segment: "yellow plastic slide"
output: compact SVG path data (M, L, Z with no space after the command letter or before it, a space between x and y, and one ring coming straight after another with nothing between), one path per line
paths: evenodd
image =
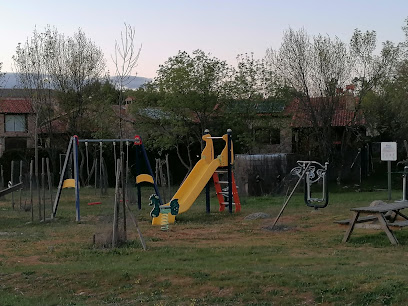
M171 200L177 199L179 204L179 214L185 212L190 208L214 173L217 168L226 162L227 150L226 146L220 156L214 159L213 144L209 134L203 136L203 140L207 143L201 155L201 159L194 167ZM152 223L154 225L161 225L162 217L162 213L157 217L153 218ZM168 214L168 223L174 223L175 219L174 215ZM227 135L223 135L223 139L227 142ZM169 205L168 202L165 206Z

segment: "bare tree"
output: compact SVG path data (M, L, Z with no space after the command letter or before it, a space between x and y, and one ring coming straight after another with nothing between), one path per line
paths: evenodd
M95 82L100 80L105 68L105 63L102 52L91 40L87 39L81 29L71 37L66 37L58 32L56 28L47 27L41 33L35 29L31 38L27 39L26 42L17 46L16 53L13 57L16 71L18 75L20 86L25 89L32 102L35 113L35 128L34 135L35 157L35 174L38 183L38 136L39 128L47 128L48 134L52 138L52 124L55 112L59 106L68 113L71 118L71 132L75 133L81 131L81 124L84 113L84 102L91 100L83 96L84 88ZM57 106L51 94L51 90L57 90L59 94L59 105ZM52 155L52 140L49 147ZM50 159L54 162L54 158Z
M80 28L72 37L67 37L54 31L48 35L46 43L47 47L45 55L48 59L46 67L51 81L54 88L62 93L60 96L60 103L70 117L71 132L76 134L81 133L85 121L84 112L89 101L88 97L84 97L84 89L92 84L101 80L104 75L106 65L103 53L99 47L87 37Z
M115 40L115 53L112 59L115 66L116 80L116 87L120 90L119 101L119 138L122 139L123 135L123 129L122 125L123 121L122 116L123 111L122 107L124 99L124 90L133 78L132 73L136 74L135 70L140 55L141 45L138 49L135 45L135 28L125 23L125 30L121 32L121 38L119 42ZM123 149L123 142L120 142L121 162L121 172L122 200L123 222L124 239L127 240L126 211L126 185L127 181L126 179L127 175L125 172ZM119 225L119 201L115 201L115 213L114 220L113 241L112 245L115 246L117 237L115 234Z
M112 56L112 60L115 66L115 80L116 86L120 91L119 102L118 100L119 108L119 137L122 138L123 129L122 128L122 105L125 98L124 95L124 91L126 87L133 79L136 75L136 69L140 54L142 46L136 47L135 42L135 28L125 23L124 26L125 29L121 33L119 41L115 40L115 52Z
M290 29L284 33L282 45L278 51L271 50L267 51L268 62L272 64L278 78L285 84L295 89L298 103L298 111L304 124L311 127L311 136L319 140L316 147L323 159L330 159L332 155L333 143L333 136L332 122L339 105L341 91L337 88L343 88L350 77L350 58L345 44L336 37L334 39L321 35L311 38L303 29L296 31Z
M47 80L48 76L46 66L46 57L44 57L46 50L45 38L47 34L43 33L40 33L35 29L31 38L26 40L25 44L18 44L15 57L13 55L14 66L18 76L19 85L24 89L31 101L35 114L34 144L35 152L35 177L38 189L39 215L40 219L46 217L41 215L41 207L39 181L38 134L41 124L45 117L45 115L50 107L50 97L49 92L50 88L50 84Z

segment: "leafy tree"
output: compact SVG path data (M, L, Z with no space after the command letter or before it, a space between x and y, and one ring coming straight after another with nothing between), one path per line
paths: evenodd
M388 42L384 45L383 52L380 57L374 58L370 54L367 61L372 69L366 69L370 72L375 69L382 70L383 78L377 77L376 79L370 75L366 78L358 79L362 92L364 93L361 106L363 108L367 123L375 140L382 141L398 141L407 140L408 128L408 124L406 119L408 115L408 111L406 107L406 103L408 96L406 85L408 81L408 19L405 20L406 25L402 28L406 36L406 41L395 46ZM392 64L390 65L383 67L387 61ZM386 56L389 59L381 59Z
M364 97L370 92L379 88L383 82L389 80L395 73L400 58L401 46L395 46L391 41L384 42L380 55L376 55L375 51L377 47L376 31L368 31L364 33L357 29L356 28L350 42L350 52L352 60L353 73L353 82L356 86L357 94L359 99L357 101L357 109L359 109Z
M292 94L287 86L281 86L277 80L276 73L271 68L266 59L255 59L253 53L249 54L242 54L237 56L237 67L232 69L231 79L229 83L229 92L230 98L227 107L223 112L223 118L226 119L221 124L233 129L235 135L237 135L237 140L235 143L241 152L257 152L258 147L263 145L258 143L255 134L260 131L267 131L272 128L282 128L282 119L281 114L274 117L269 116L267 117L261 115L264 113L278 113L291 98Z
M99 82L104 75L105 67L105 61L103 53L100 48L87 38L84 32L80 29L71 37L66 37L55 29L46 28L45 34L44 51L42 55L46 60L46 64L45 68L51 81L53 87L60 92L59 97L59 102L63 111L67 113L69 117L70 129L71 134L82 135L80 134L89 132L84 129L84 125L89 114L86 110L90 101L84 94L85 88L89 88L91 84Z
M117 105L117 102L120 96L120 91L106 78L94 82L84 87L82 91L83 95L84 103L86 106L86 113L91 115L84 118L82 125L84 131L89 131L90 136L96 138L113 138L117 137L117 124L105 124L108 122L114 122L118 119L112 109L112 105Z
M138 102L144 104L135 111L143 117L142 121L146 127L150 126L148 138L152 147L163 149L175 149L181 162L189 171L193 165L192 150L195 144L201 144L201 138L205 129L209 128L213 133L217 133L217 116L219 109L226 103L227 91L226 81L229 75L230 69L226 62L207 54L200 50L196 50L191 55L186 52L180 52L175 56L169 58L158 70L158 75L151 84L146 85L142 92L145 99Z

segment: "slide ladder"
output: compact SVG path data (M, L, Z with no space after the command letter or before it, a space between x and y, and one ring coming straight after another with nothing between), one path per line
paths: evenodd
M218 168L214 173L212 177L218 200L220 205L219 209L220 213L226 209L224 208L229 206L228 198L229 194L228 187L228 180L220 180L219 174L223 176L228 174L228 169ZM233 172L231 172L232 184L232 190L233 200L232 204L235 208L235 212L240 212L241 209L241 205L236 184L235 179ZM222 188L222 186L227 186L226 188Z

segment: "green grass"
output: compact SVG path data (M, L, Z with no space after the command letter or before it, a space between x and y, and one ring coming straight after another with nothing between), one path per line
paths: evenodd
M408 247L408 230L395 232L402 245L392 246L383 232L357 228L347 244L341 242L345 229L333 223L333 221L350 217L350 207L367 206L373 200L386 200L387 192L332 192L329 206L315 213L303 204L302 194L296 194L289 204L278 224L288 226L286 231L267 231L285 201L283 197L242 198L242 212L237 214L219 213L216 198L212 198L212 213L207 216L202 195L189 211L177 217L177 222L166 232L151 226L147 197L153 191L144 187L144 207L138 214L139 224L149 250L142 250L134 227L128 219L129 241L120 248L112 249L96 248L92 246L92 235L107 232L112 228L112 197L103 197L101 205L89 206L85 204L101 199L92 190L82 189L81 194L81 223L75 223L74 193L64 190L56 221L30 223L31 213L11 209L10 201L0 201L0 305L99 305L104 304L133 305L143 303L149 305L313 305L380 305L403 304L408 300L408 293L405 289L408 278L408 268L404 263ZM269 213L271 218L248 221L244 217L255 212ZM38 220L38 207L34 216Z

